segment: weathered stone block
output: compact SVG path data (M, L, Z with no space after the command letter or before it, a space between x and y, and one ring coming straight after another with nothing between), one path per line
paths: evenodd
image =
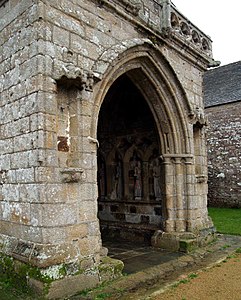
M19 192L18 185L16 184L4 184L2 190L3 196L5 201L19 201Z
M97 192L98 192L97 188L93 188L92 184L90 183L83 183L79 188L80 196L81 194L81 199L82 201L89 200L97 199Z
M178 251L179 249L179 239L176 235L163 232L160 232L156 231L152 238L152 246L155 247L165 249L167 249L171 251Z
M31 218L35 220L36 220L38 226L44 226L48 227L55 226L64 226L75 224L77 223L77 218L78 212L77 205L76 203L66 204L62 204L57 203L53 204L38 204L32 203L31 206Z
M84 290L87 288L91 288L95 287L100 283L99 279L98 274L94 274L89 273L91 274L83 274L72 276L67 277L59 281L54 281L51 285L48 291L48 296L46 296L50 299L54 299L62 297L67 297L79 291Z
M103 257L101 260L101 262L98 268L100 273L100 277L101 283L115 279L121 276L122 276L122 271L124 267L124 263L122 261L118 260L108 257Z
M65 47L69 48L70 39L70 35L69 31L65 30L62 29L62 28L55 26L53 28L53 42L61 46L65 45Z

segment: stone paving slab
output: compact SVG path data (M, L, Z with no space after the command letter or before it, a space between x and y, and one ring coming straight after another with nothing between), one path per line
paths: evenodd
M181 275L197 271L201 269L206 268L219 263L230 255L235 252L236 249L241 247L241 236L222 235L218 235L217 241L205 247L188 254L174 253L165 253L161 250L153 251L155 250L146 248L146 252L151 258L144 263L143 255L136 256L133 264L131 260L125 260L126 268L132 273L95 290L93 290L85 295L77 295L69 299L71 300L98 299L97 296L101 295L107 299L113 300L117 299L126 300L130 300L147 299L149 295L155 291L164 287L177 279ZM156 258L156 265L152 265ZM143 266L142 270L140 270L139 266ZM149 261L149 267L147 266Z
M124 261L124 265L123 274L131 274L139 272L151 267L173 260L185 254L180 253L174 253L160 249L155 248L148 246L143 246L143 244L134 244L130 242L119 242L121 243L109 241L104 243L104 246L108 248L109 251L108 254L110 257Z

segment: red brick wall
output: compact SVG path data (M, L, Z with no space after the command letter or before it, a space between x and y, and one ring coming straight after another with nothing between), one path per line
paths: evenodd
M209 206L228 207L237 207L241 208L241 130L241 101L237 102L208 108L205 110L209 120L209 127L207 131L208 155L209 181L209 191L208 196Z

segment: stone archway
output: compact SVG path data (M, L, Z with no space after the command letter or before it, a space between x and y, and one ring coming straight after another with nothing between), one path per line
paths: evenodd
M162 203L165 201L163 188L164 180L164 175L162 169L160 155L162 151L154 118L148 104L141 93L132 81L127 72L119 77L112 85L107 93L100 109L98 125L98 140L100 145L98 152L98 185L99 195L98 199L99 209L99 216L102 232L102 239L111 234L117 238L131 239L133 241L150 242L152 236L156 230L163 228L163 224Z
M152 239L152 245L168 248L172 244L171 249L179 250L179 240L187 237L197 241L196 232L202 232L205 237L213 226L208 216L206 204L207 202L206 195L199 193L200 189L205 191L207 184L206 180L198 181L195 169L195 158L193 128L193 122L195 114L181 84L172 68L163 55L151 46L143 44L126 50L113 60L109 61L109 67L104 68L103 74L97 76L100 80L95 86L93 96L94 102L92 118L91 133L92 138L96 139L101 112L109 96L114 90L113 86L122 78L127 78L134 88L140 95L148 109L148 113L156 130L158 149L157 154L162 174L162 200L158 227ZM113 145L112 150L107 160L113 170L107 174L109 182L114 182L113 177L118 164L126 179L128 178L125 164L131 164L136 155L136 160L142 166L144 153L133 144L125 155ZM133 188L135 179L123 181L123 197L127 197L126 192L128 190L126 181L129 185L129 192ZM154 180L147 185L146 181L142 183L146 190L154 185ZM111 209L117 211L119 207L109 206L107 215L111 216ZM106 185L106 196L110 198L110 189ZM117 216L126 220L126 208L124 213ZM99 149L99 154L102 158L107 152ZM107 216L102 204L100 208L101 214ZM145 162L150 164L151 154L149 158L145 157ZM135 208L128 207L130 214L130 209L135 213ZM114 115L114 107L109 113ZM113 219L105 221L115 222L117 220ZM104 166L107 173L107 166L105 162ZM203 173L206 170L204 164ZM205 173L201 176L205 179ZM140 220L138 215L136 222ZM141 199L131 199L135 201Z

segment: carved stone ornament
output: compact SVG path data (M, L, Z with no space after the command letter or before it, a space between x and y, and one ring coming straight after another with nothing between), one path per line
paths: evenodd
M87 72L82 70L78 67L71 63L67 63L69 64L63 64L61 68L54 77L55 80L61 84L69 86L75 86L80 90L84 90L92 92L95 79L94 81L94 76L93 72Z
M193 124L197 124L201 126L201 127L206 126L208 125L208 121L206 116L204 114L203 109L202 109L198 107L196 107L196 109L189 114L190 120L191 123Z
M178 11L174 5L171 0L162 0L161 3L162 7L161 11L162 13L161 30L164 36L169 37L170 35L174 36L183 41L188 42L188 44L193 46L197 49L202 52L206 55L211 58L212 56L211 40L209 36L205 35L200 29L193 24L184 16Z
M82 173L84 172L84 170L80 168L65 168L60 171L62 175L62 181L66 183L75 183L80 181Z

